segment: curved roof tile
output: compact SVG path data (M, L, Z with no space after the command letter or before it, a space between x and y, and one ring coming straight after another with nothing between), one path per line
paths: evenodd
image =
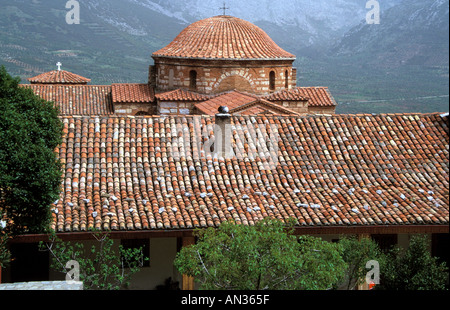
M410 225L449 226L448 168L449 154L448 117L443 118L438 114L385 114L381 115L347 115L294 117L268 116L241 116L232 118L233 132L231 145L236 156L226 160L208 154L198 146L214 136L214 118L209 116L173 117L63 117L65 138L57 151L64 168L61 197L53 206L53 228L58 232L80 232L98 229L127 232L131 231L191 229L197 227L214 227L231 218L244 225L250 225L266 217L282 219L295 218L299 227L404 227ZM274 125L278 134L275 165L270 166L265 158L256 156L253 150L262 130L266 130Z
M295 59L295 55L287 52L278 46L262 29L247 21L231 16L222 15L201 20L194 23L183 30L170 44L154 53L153 56L184 58L217 59L230 59L237 60L260 59Z
M29 82L33 84L88 84L91 80L87 78L81 76L67 71L61 70L53 70L28 79Z

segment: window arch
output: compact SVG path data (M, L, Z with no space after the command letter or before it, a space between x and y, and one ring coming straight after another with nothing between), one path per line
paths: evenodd
M271 91L275 90L275 71L271 71L269 75L269 90L271 90Z
M285 89L289 89L289 73L287 69L285 72Z
M197 88L197 72L195 70L191 70L189 74L189 78L190 84L189 83L190 87L189 85L190 90L196 90Z

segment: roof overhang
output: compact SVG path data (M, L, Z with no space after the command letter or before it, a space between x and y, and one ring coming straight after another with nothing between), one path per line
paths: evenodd
M372 225L358 226L354 226L296 226L294 229L294 235L362 235L385 234L449 234L449 225ZM195 229L176 229L172 230L147 230L125 231L106 231L103 233L108 233L112 239L134 239L157 238L173 238L192 237ZM84 232L79 232L57 233L57 237L64 241L80 241L95 240L96 231L88 231ZM10 243L34 243L42 241L48 241L49 236L46 234L30 234L26 235L17 236L10 240Z
M297 57L289 58L215 58L203 57L205 58L199 57L190 57L172 56L168 56L162 55L154 54L153 53L152 58L163 58L181 60L194 60L209 61L207 60L214 61L266 61L295 61Z

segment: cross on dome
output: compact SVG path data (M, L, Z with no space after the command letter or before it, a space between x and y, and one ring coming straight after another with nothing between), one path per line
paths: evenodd
M55 65L58 67L58 71L61 71L61 68L62 64L63 63L59 62Z
M226 15L226 10L230 10L228 9L230 8L226 7L226 3L224 1L223 5L224 6L218 9L224 10L223 11L223 15Z

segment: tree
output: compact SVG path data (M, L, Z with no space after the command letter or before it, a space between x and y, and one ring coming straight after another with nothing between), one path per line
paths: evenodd
M5 268L9 263L11 258L11 254L9 250L7 248L7 243L9 239L9 236L5 233L0 230L0 269L3 268Z
M45 232L49 229L51 220L50 205L59 198L62 172L60 163L57 158L55 150L62 140L63 126L58 116L58 110L53 103L45 101L34 94L32 90L19 86L20 79L11 77L3 66L0 69L0 213L4 213L8 224L6 229L11 235L27 233L40 233Z
M417 235L412 237L408 248L404 250L397 247L390 251L387 256L386 262L382 268L380 284L376 288L382 290L441 290L448 289L448 281L449 277L448 268L444 262L439 263L438 259L432 256L429 251L430 241L426 235Z
M215 290L318 290L330 288L343 277L346 264L339 255L339 245L326 242L310 236L295 237L292 233L293 224L285 225L282 221L267 219L257 223L253 226L240 225L233 222L222 223L219 228L211 228L195 231L195 236L199 238L196 244L184 248L178 253L174 263L176 268L183 274L194 277L200 284L202 289Z
M126 249L120 244L117 252L114 247L114 241L110 239L108 233L102 233L98 232L93 234L97 242L89 249L85 249L84 244L80 243L63 242L53 234L50 235L50 242L46 243L40 242L39 246L41 250L48 250L51 254L52 262L50 268L67 275L67 263L73 261L77 262L79 269L79 280L83 282L84 289L89 290L117 290L128 286L132 275L139 271L148 257L144 257L142 248L132 248Z
M343 259L348 265L345 278L343 282L339 284L339 288L348 290L352 290L365 281L365 277L367 273L366 263L371 260L376 260L382 265L384 261L384 256L375 241L370 238L363 238L359 239L355 236L346 236L340 239L339 244L342 246L341 251L341 255Z

